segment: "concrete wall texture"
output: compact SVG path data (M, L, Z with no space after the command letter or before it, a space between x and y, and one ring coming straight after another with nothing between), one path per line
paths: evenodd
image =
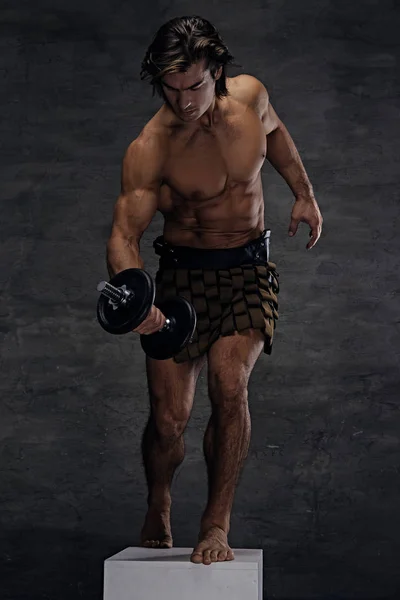
M3 0L0 10L1 134L1 335L1 551L0 596L2 600L92 600L101 598L103 559L137 542L146 504L146 490L140 455L140 436L149 413L143 355L137 335L118 338L106 334L96 322L97 282L106 276L105 245L119 188L121 160L126 148L160 104L147 84L139 81L140 62L155 30L170 17L198 13L214 22L240 65L230 73L248 72L260 78L268 88L273 105L293 136L314 186L324 219L323 237L311 252L305 251L309 230L302 224L295 239L287 236L292 200L290 189L268 163L263 169L267 225L272 231L272 260L277 263L281 284L279 321L271 357L260 357L250 383L250 406L253 422L251 449L235 500L230 540L233 547L264 548L265 597L281 599L391 599L400 598L399 350L400 346L399 139L399 2L393 1L292 0L191 1L81 1L39 0L36 4ZM201 444L210 409L204 371L198 385L193 414L186 432L186 458L179 470L173 487L173 529L176 546L193 546L206 496L206 476ZM144 236L142 248L146 268L154 276L157 265L151 242L161 233L162 221L158 216Z

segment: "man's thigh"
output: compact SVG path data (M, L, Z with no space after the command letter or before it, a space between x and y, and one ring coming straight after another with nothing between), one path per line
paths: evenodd
M154 408L162 408L168 411L180 410L182 408L191 409L195 392L198 377L205 363L206 357L201 357L195 360L177 364L173 359L163 360L159 361L146 357L146 366L148 385L150 396L150 402Z
M261 330L249 329L241 332L235 332L231 335L219 338L211 347L208 353L208 378L209 390L214 396L225 391L232 393L246 389L252 371L256 362L264 348L265 336Z

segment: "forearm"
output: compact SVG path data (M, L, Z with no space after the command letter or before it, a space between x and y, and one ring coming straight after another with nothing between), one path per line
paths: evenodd
M284 179L292 191L295 197L314 197L313 189L295 145L288 131L282 122L279 127L270 133L267 137L267 153L266 157L271 164Z
M126 269L133 268L138 268L143 269L144 264L139 251L139 244L122 237L112 237L108 242L106 255L107 267L110 278L114 276L118 273Z

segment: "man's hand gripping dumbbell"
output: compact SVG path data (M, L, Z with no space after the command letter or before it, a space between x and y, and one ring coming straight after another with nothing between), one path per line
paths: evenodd
M97 306L97 315L99 323L107 332L118 335L133 331L141 334L141 344L144 351L149 357L160 360L171 358L188 344L194 332L196 325L196 316L193 306L181 296L163 302L159 307L154 306L155 290L155 285L149 274L141 269L134 268L122 271L113 277L108 283L104 281L100 282L97 288L101 294Z

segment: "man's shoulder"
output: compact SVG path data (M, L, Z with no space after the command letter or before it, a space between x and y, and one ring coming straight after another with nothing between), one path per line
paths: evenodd
M230 78L228 88L232 98L251 107L261 114L264 112L269 100L268 92L264 84L257 77L247 74L241 74L233 78Z
M126 172L145 173L148 180L159 180L162 176L167 155L165 138L162 131L148 123L142 130L136 138L131 141L126 149L123 160L123 168Z
M130 143L126 151L126 157L136 158L141 157L146 158L150 156L160 158L165 154L167 147L167 131L156 115L146 123L138 135Z

